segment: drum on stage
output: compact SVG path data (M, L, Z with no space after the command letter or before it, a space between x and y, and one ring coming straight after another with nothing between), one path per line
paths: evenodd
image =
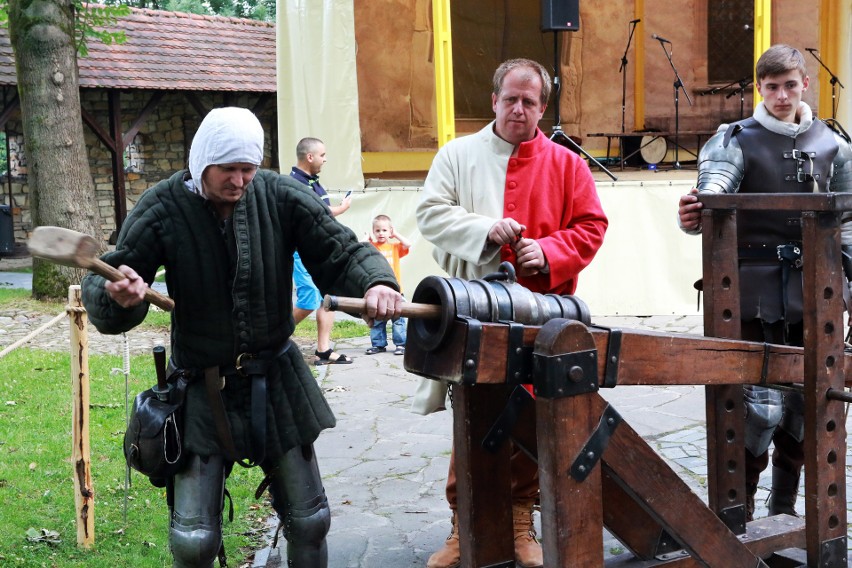
M667 152L667 143L664 137L656 135L646 135L641 138L640 147L640 154L643 160L648 164L658 164L664 160Z

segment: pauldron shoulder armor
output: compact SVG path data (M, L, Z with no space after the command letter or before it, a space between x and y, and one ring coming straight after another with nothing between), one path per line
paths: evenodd
M724 130L718 132L706 142L699 154L699 171L697 181L697 187L700 192L715 193L733 193L737 191L744 176L744 160L743 153L738 141L734 135L743 127L739 123L735 123Z

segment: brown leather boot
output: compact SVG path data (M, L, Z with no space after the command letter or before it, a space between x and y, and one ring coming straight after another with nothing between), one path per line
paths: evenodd
M795 509L797 498L799 483L799 475L776 466L772 467L772 487L768 504L768 515L772 516L780 514L785 514L794 516L798 516Z
M458 516L456 511L453 511L452 524L452 531L449 537L447 538L443 547L431 555L427 562L427 568L458 568L460 564L459 534L458 529Z
M517 566L521 568L541 568L543 564L543 555L541 545L537 542L532 516L534 501L513 502L514 549Z
M746 522L750 522L754 520L755 504L755 496L757 489L757 484L747 483L746 484Z

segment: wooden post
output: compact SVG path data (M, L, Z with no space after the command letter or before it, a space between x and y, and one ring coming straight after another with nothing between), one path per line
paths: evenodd
M845 285L842 272L840 242L839 215L834 212L816 213L807 211L802 214L803 240L803 268L804 290L811 292L803 294L804 343L805 347L804 376L805 429L804 434L805 480L805 511L808 566L847 566L846 437L844 404L828 399L825 394L831 389L843 391L844 385L844 365L840 362L844 356L842 290Z
M76 521L78 546L89 548L94 544L94 492L92 487L89 430L90 385L89 380L88 355L87 316L82 303L80 285L69 286L68 302L68 312L70 323L70 363L72 383L72 455Z
M746 532L745 449L744 445L745 413L742 387L738 385L714 386L705 387L705 402L707 427L708 505L736 535ZM702 216L703 254L704 336L740 339L740 294L736 212L732 210L713 210L706 208Z

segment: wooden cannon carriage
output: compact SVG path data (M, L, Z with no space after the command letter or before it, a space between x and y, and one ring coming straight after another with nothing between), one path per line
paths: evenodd
M845 368L852 369L852 356L844 352L841 254L839 239L839 213L852 209L852 194L703 195L704 337L603 328L590 325L584 305L575 298L554 308L552 298L521 295L513 309L505 306L510 284L429 277L417 288L412 301L434 306L410 320L405 367L410 372L452 383L462 567L514 567L508 436L539 461L544 567L655 566L742 568L794 566L847 567L846 485ZM804 348L740 341L736 227L736 211L742 209L801 211L804 267ZM743 384L789 385L803 382L805 404L805 519L782 515L745 522L744 422ZM627 388L631 385L687 385L705 385L708 453L708 503L702 502L599 393L599 388ZM631 553L603 562L603 530L605 526ZM540 317L547 311L567 314L524 326L506 316ZM534 408L515 384L534 383Z

